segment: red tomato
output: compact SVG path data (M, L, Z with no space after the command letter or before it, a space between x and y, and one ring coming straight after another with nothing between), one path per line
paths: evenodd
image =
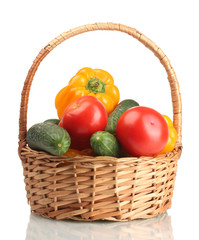
M78 149L84 149L90 147L90 138L92 134L98 131L103 131L106 127L108 116L107 112L103 104L96 98L92 96L84 96L79 98L75 101L66 107L61 119L60 126L67 130L71 138L71 147Z
M79 150L83 150L87 148L90 148L90 137L88 138L80 139L73 137L71 137L71 143L70 148L78 149Z
M119 119L117 124L116 131L117 136L122 146L130 155L137 156L153 156L159 153L163 149L167 142L169 134L168 126L163 116L159 113L153 109L147 107L139 106L130 109L123 113Z

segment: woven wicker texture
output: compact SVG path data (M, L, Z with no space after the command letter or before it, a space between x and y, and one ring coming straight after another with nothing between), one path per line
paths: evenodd
M21 159L24 170L24 174L28 201L31 207L31 211L36 214L59 220L64 219L71 219L85 221L90 221L102 219L113 221L121 221L130 220L138 218L147 218L152 217L164 212L171 207L171 200L173 193L174 186L177 168L177 162L180 157L182 148L181 141L181 98L177 78L168 58L156 44L141 33L135 29L120 24L110 23L97 23L82 26L68 31L60 35L44 47L37 56L32 65L27 75L21 97L21 101L19 125L19 155ZM32 81L39 65L44 58L59 44L69 38L82 33L96 30L117 30L128 34L141 42L154 53L166 70L171 89L172 102L173 106L173 122L178 134L176 145L173 152L153 157L142 157L114 158L101 156L97 157L79 156L74 158L63 156L53 156L43 152L34 151L27 146L25 138L27 131L27 112L29 93Z

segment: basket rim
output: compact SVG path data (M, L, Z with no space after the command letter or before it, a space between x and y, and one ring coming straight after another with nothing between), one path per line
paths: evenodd
M20 152L22 161L26 161L27 158L35 158L35 160L38 160L45 161L53 163L57 163L57 165L64 163L75 163L88 165L107 164L107 165L112 164L124 164L139 165L141 161L145 163L149 163L154 164L158 161L159 162L167 162L169 158L170 159L179 159L181 155L182 149L182 148L177 147L171 152L166 153L157 155L155 156L149 156L131 157L133 156L127 157L119 157L119 158L107 156L84 156L82 155L71 157L63 155L58 156L52 155L46 152L42 151L37 151L32 149L28 146L26 146L22 148L21 153Z

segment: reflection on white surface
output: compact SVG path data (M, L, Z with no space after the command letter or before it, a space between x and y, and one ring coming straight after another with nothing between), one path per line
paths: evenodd
M62 240L66 239L73 240L173 240L172 228L171 223L171 218L166 212L156 217L148 219L140 220L136 220L128 222L111 222L105 221L89 222L63 221L59 221L47 219L36 215L31 214L27 230L26 236L26 240Z

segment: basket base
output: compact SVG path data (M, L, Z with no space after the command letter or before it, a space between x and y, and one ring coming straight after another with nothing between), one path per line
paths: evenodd
M136 215L128 218L126 219L122 219L122 216L118 217L110 217L95 219L96 220L90 219L85 219L80 216L72 217L66 217L62 219L53 218L46 214L40 214L33 211L32 214L40 216L44 218L58 221L71 220L77 221L80 222L93 222L100 221L117 222L126 222L135 220L146 219L150 219L158 216L162 214L166 213L167 210L171 208L171 204L169 204L164 210L164 211L158 213L158 212L152 214L148 214L144 216L140 216Z

